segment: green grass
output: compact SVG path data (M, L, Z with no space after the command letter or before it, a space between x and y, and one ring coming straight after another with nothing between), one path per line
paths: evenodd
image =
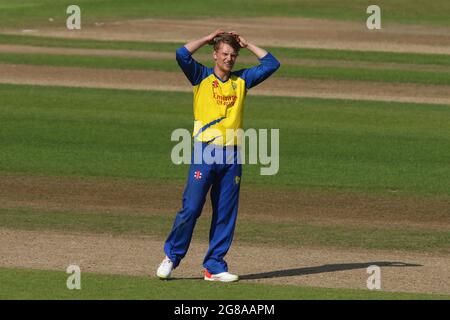
M236 0L230 0L225 2L217 0L193 0L189 1L177 0L169 1L149 0L132 0L125 2L117 0L104 0L100 1L84 0L78 0L77 5L81 6L82 23L91 23L99 21L110 21L140 18L179 18L188 19L205 17L212 18L211 13L227 18L234 17L282 16L318 18L359 21L364 24L368 16L365 9L374 2L367 0L328 0L324 1L306 0L293 1L289 0L248 0L244 2ZM5 27L27 27L64 25L67 16L66 11L67 6L74 3L67 0L25 0L13 3L8 0L0 0L0 20ZM449 2L445 0L436 0L432 2L421 0L416 1L398 0L394 1L380 0L376 2L382 9L382 21L389 22L414 23L436 25L448 25ZM50 17L54 18L54 22L48 22Z
M106 56L102 57L95 56L59 55L33 54L10 54L0 53L0 63L19 64L24 64L50 66L83 67L89 68L110 69L150 70L167 71L177 72L181 70L175 60L175 54L173 59L158 59L138 58L116 57L110 57Z
M271 47L265 48L281 59L287 58L296 59L338 60L351 61L409 64L439 65L450 66L450 55L440 54L408 53L386 52L322 49ZM174 53L177 48L183 45L183 43L150 42L132 41L113 41L78 39L72 39L32 36L20 35L0 34L0 44L6 44L25 45L45 47L79 48L94 49L126 50L167 52ZM211 51L211 47L207 46L202 48L197 52L205 54ZM242 50L239 55L246 56L252 55L248 50Z
M283 65L275 75L277 77L329 80L366 81L370 81L392 83L409 83L443 85L450 85L450 72L437 72L394 70L373 69L341 67L315 67L295 65ZM81 67L107 69L150 70L176 72L180 72L179 67L174 59L161 59L139 58L99 56L55 55L38 54L0 53L0 63L41 65L48 66ZM236 69L253 66L250 64L243 64L237 63ZM201 61L206 65L211 66L211 61ZM256 59L253 65L256 65Z
M183 45L183 43L153 42L133 41L122 41L116 40L112 41L102 40L80 39L72 39L53 37L46 37L22 35L4 34L0 34L0 43L5 44L26 45L44 47L82 48L89 49L103 49L118 50L151 51L175 52L177 48Z
M383 193L395 189L400 193L450 195L450 143L450 106L316 99L269 97L257 97L249 95L246 105L245 128L280 128L280 170L276 176L260 176L260 165L245 165L243 178L246 184L276 187L310 188ZM187 167L173 165L170 159L171 149L176 143L170 141L171 132L177 128L192 129L192 95L188 93L176 93L30 86L0 85L0 114L1 172L40 175L95 176L184 181Z
M351 61L372 62L389 63L410 64L439 65L450 66L450 55L438 54L410 53L385 52L369 51L345 50L324 49L308 48L291 48L269 47L270 52L277 56L285 58L298 59L336 60Z
M238 222L235 238L237 242L273 246L293 247L306 246L312 246L342 248L378 249L395 250L405 250L450 253L450 232L422 229L407 228L371 227L358 227L342 225L314 225L297 222L284 222L262 221L255 218L241 217ZM0 226L4 228L31 230L51 230L108 234L117 235L150 235L159 239L165 238L171 229L175 213L145 215L113 213L82 213L62 211L47 211L24 208L0 209ZM201 218L196 226L195 239L208 241L210 218Z
M295 78L329 80L366 81L393 83L411 83L431 85L450 85L450 72L434 72L399 70L388 70L380 68L373 69L342 67L317 67L285 65L277 72L277 76Z
M195 279L181 279L169 281L161 281L152 277L115 275L84 273L81 265L81 290L69 290L66 286L66 282L69 275L62 271L51 271L24 269L0 268L0 299L5 300L18 299L22 300L35 299L43 300L64 299L74 300L83 299L127 299L140 300L144 299L159 300L263 300L267 299L276 300L312 300L339 299L362 300L410 300L414 299L427 300L449 300L450 296L433 294L401 293L352 289L335 289L308 287L303 287L288 285L272 285L241 282L231 284L219 283L212 283Z

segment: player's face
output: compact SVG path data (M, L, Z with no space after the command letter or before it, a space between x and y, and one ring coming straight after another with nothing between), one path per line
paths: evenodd
M214 59L218 68L222 70L222 71L229 72L231 71L236 61L238 54L231 46L225 43L222 43L218 50L213 52Z

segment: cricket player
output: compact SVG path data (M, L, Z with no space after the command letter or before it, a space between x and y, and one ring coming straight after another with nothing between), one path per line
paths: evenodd
M238 280L238 276L228 272L228 267L224 258L228 251L232 242L237 217L242 165L239 159L239 138L227 135L227 129L237 130L243 128L243 112L245 98L248 90L265 80L279 68L280 64L273 55L249 42L236 32L227 32L220 29L202 38L188 43L176 51L176 60L193 87L194 100L193 107L195 121L193 134L194 148L186 186L183 194L182 209L177 214L171 231L164 246L166 256L157 270L157 276L162 279L168 279L173 271L187 253L197 219L200 215L209 189L213 212L209 238L209 247L203 262L205 280L212 281L232 282ZM232 71L241 47L249 50L259 59L259 64L251 68ZM209 68L196 61L192 56L198 49L207 44L215 46L212 54L215 64L213 68ZM204 158L208 156L215 160L212 163Z

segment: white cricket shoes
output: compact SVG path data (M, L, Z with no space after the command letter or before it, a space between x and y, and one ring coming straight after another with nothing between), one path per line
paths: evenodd
M224 272L216 274L212 274L207 270L205 268L204 273L204 280L209 281L231 282L234 282L239 280L239 276L237 275L232 274L228 272Z
M173 267L173 263L167 256L161 263L157 270L157 271L156 275L161 279L168 279L170 278L174 265Z

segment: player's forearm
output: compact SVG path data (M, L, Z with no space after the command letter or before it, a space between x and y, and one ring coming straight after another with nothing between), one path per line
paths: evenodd
M203 37L203 38L196 40L193 41L186 44L185 45L186 49L192 54L200 48L205 45L209 42L209 38L207 37Z
M257 45L251 44L253 43L248 43L246 47L249 50L259 58L257 59L260 59L267 55L268 53L266 50L256 46Z
M201 38L202 39L195 40L186 44L185 46L188 51L192 54L196 51L203 46L207 44L211 41L218 35L224 33L224 29L218 29L206 36Z

